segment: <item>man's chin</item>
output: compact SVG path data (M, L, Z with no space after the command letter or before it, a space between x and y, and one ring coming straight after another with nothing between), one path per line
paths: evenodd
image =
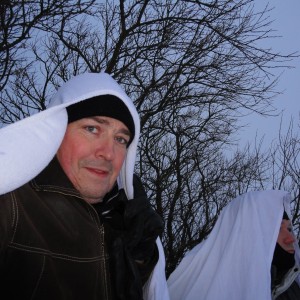
M83 199L87 202L91 204L93 204L97 203L102 202L102 201L104 197L107 193L109 191L98 191L100 190L91 191L90 189L87 191L80 191L81 194Z
M91 204L95 204L101 202L102 202L103 198L104 197L89 197L83 196L83 198L87 203Z

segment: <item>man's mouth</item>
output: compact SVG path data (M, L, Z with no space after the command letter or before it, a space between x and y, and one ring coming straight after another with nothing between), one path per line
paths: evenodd
M100 169L92 167L85 167L85 169L89 171L89 172L98 176L102 176L100 177L107 176L109 172L109 171L105 169Z

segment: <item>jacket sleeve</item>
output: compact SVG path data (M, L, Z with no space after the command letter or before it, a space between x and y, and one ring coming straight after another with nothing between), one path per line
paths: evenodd
M110 217L106 216L104 223L106 227L106 235L110 246L111 266L113 280L118 299L142 299L142 288L153 270L159 258L158 249L156 244L156 240L163 230L163 223L161 218L152 207L148 199L142 184L136 176L134 179L134 199L128 200L123 189L119 191L117 207L111 211Z
M134 178L134 199L128 201L125 209L124 218L125 228L127 228L129 234L127 237L127 245L131 252L132 257L136 262L141 275L143 284L147 281L158 260L158 251L156 242L157 237L161 235L163 231L163 223L162 219L152 207L148 199L140 179L135 175Z

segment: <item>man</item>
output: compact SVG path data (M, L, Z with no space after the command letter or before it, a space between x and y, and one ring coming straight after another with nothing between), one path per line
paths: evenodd
M132 102L113 78L107 74L86 73L72 78L59 89L47 110L0 129L0 195L0 284L2 295L6 293L12 299L143 299L143 287L144 285L144 299L158 299L158 293L165 288L165 279L162 269L164 257L158 236L162 231L162 220L151 207L139 179L133 173L140 125L138 114Z
M276 190L256 191L245 193L232 200L222 211L213 229L207 239L188 252L179 265L169 277L168 284L170 291L170 299L175 300L213 300L217 299L244 300L262 299L267 300L275 299L272 294L271 265L275 263L273 259L276 242L281 243L289 251L294 247L293 260L293 272L292 281L299 289L300 277L299 270L300 254L299 246L294 239L283 237L280 231L284 209L290 217L290 196L287 192ZM277 298L280 299L300 299L297 295L293 298ZM276 294L280 293L277 288Z
M299 280L297 282L297 277L299 278L300 272L298 265L295 260L295 246L296 239L293 233L292 226L291 222L286 212L284 212L282 220L279 231L277 242L275 248L271 268L272 290L272 299L283 300L295 300L300 299L300 284Z

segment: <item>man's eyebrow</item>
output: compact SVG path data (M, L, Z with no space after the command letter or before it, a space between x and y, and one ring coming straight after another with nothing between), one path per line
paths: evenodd
M97 123L102 124L109 125L109 121L106 119L104 119L100 116L93 116L89 118L91 119L97 122ZM131 137L131 134L129 130L124 128L122 128L120 132Z

